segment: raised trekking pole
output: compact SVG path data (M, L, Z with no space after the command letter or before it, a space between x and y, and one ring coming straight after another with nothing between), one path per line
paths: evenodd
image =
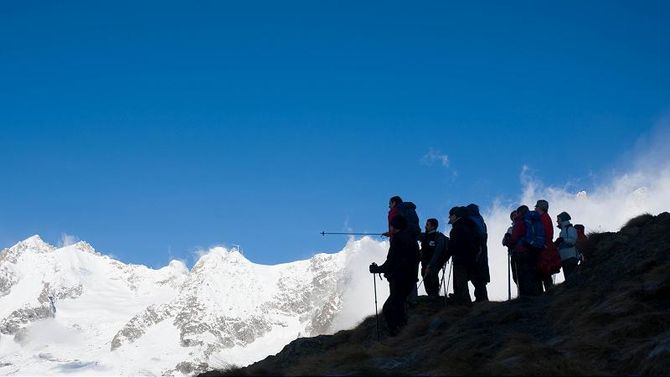
M378 311L377 300L376 281L376 274L373 273L374 296L375 298L375 306L376 326L377 334L378 338L378 341L380 341L380 333L379 326Z
M511 300L511 260L511 256L508 252L508 300Z
M372 236L380 236L384 234L382 233L375 233L355 232L327 232L323 231L319 233L323 236L328 235L351 235Z

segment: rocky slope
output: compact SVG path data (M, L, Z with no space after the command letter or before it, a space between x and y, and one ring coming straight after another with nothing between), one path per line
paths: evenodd
M383 332L381 341L377 341L374 315L368 318L358 327L332 335L298 339L289 344L279 353L245 368L209 372L202 376L236 375L670 375L670 214L663 213L657 216L646 215L633 219L617 233L591 234L586 248L586 259L574 279L556 286L552 291L540 297L476 304L471 308L447 306L440 300L436 301L423 298L410 313L409 325L397 337L389 338Z

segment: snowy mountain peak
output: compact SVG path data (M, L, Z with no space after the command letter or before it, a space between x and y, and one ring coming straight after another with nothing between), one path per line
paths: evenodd
M226 266L229 267L235 266L246 267L253 264L252 262L245 258L237 248L227 249L228 248L218 246L211 249L205 255L201 256L194 266L192 271L198 271L205 268L218 268Z
M168 268L175 270L186 270L187 273L188 271L188 270L184 262L177 260L171 260L168 265Z
M47 243L43 241L39 235L34 235L24 240L19 242L8 250L16 252L27 250L31 250L41 252L50 252L56 249L54 246Z
M98 254L95 250L92 245L91 245L85 241L79 241L74 244L69 246L75 249L80 251L98 255Z
M350 327L372 312L367 304L363 309L359 301L361 282L369 283L368 269L359 267L372 260L382 260L387 248L376 244L353 244L338 254L318 254L309 259L274 265L257 264L247 259L238 248L215 247L206 251L190 271L183 262L176 260L157 270L141 265L127 264L96 252L90 244L82 241L55 249L36 236L14 245L16 251L0 253L0 375L40 375L60 373L83 375L191 375L215 366L246 365L277 352L295 337L324 334ZM384 286L379 286L379 295L386 294ZM366 289L365 302L370 298ZM32 250L53 251L45 253Z

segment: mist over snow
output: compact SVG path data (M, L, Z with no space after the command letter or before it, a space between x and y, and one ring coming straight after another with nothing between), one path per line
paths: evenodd
M340 252L329 254L319 253L306 260L274 265L260 265L247 260L237 248L213 247L204 251L190 271L183 262L174 260L161 269L124 263L97 252L91 245L83 241L58 242L67 246L53 247L36 235L0 252L0 375L188 375L214 368L248 364L280 351L287 343L299 337L327 334L352 327L374 311L372 276L366 270L371 260L382 262L389 244L366 238L359 240L351 239ZM388 293L387 285L379 283L377 291L381 301Z

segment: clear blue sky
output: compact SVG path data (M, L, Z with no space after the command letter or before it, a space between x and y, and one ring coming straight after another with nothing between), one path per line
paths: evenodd
M546 184L578 182L587 186L621 162L621 155L670 108L670 1L458 2L226 1L111 1L5 1L0 3L0 237L3 247L36 233L54 243L67 232L124 261L162 267L171 257L192 260L191 252L197 247L240 244L251 261L274 263L306 258L316 251L340 251L346 239L318 235L323 230L384 231L388 197L398 194L418 204L420 217L443 217L453 205L475 202L487 207L497 197L515 198L520 191L519 172L525 163ZM430 152L448 155L449 164L424 158Z

